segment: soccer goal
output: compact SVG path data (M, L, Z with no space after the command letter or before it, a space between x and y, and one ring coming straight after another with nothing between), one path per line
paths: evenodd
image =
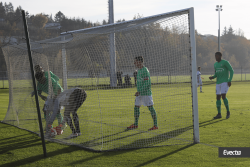
M77 111L79 117L81 136L72 139L66 138L72 133L69 127L65 129L63 134L55 136L52 141L83 147L92 150L101 151L139 148L198 143L199 139L198 109L197 100L195 38L194 15L193 8L181 10L133 20L62 33L60 37L31 43L33 65L40 65L48 75L49 84L48 93L41 93L45 96L53 97L53 87L51 81L52 75L49 71L59 77L59 83L65 90L76 87L84 89L87 94L87 99ZM8 70L9 86L9 105L7 113L3 122L11 124L38 134L40 133L37 117L35 98L30 96L33 91L31 72L26 44L6 46L3 50ZM148 68L150 74L152 95L157 119L158 129L149 131L155 122L148 107L141 105L140 110L140 115L138 123L138 128L130 130L126 128L134 123L135 92L137 92L138 80L134 63L135 57L142 56L144 60L144 66ZM44 109L44 101L39 97L40 110ZM57 118L52 125L58 126ZM42 112L43 126L45 126L45 120ZM62 114L65 109L61 109Z

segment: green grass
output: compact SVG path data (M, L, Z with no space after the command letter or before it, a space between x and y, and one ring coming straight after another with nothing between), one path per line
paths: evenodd
M210 166L249 166L250 162L250 158L218 158L218 147L250 147L249 141L250 137L250 120L249 122L250 114L249 97L250 91L249 86L250 82L232 82L232 86L227 95L229 102L231 113L231 118L227 120L225 118L226 112L224 106L222 106L222 114L223 118L219 120L211 120L217 114L215 104L216 99L215 92L215 84L202 86L205 93L198 93L199 116L200 128L200 144L189 144L139 149L98 153L85 150L74 146L70 146L46 141L47 153L47 158L43 158L41 141L37 135L31 133L6 124L0 123L0 165L5 166ZM8 92L5 90L0 90L0 120L3 120L8 106ZM132 103L129 107L133 107L133 103L134 97L131 96L131 99L127 98L125 104ZM118 89L112 91L120 91L124 93L130 94L131 92L126 89ZM95 109L94 105L86 102L85 107ZM99 98L105 102L105 93ZM179 97L174 96L170 98L177 101ZM126 112L127 117L133 117L133 113L127 114ZM142 116L142 120L148 119L146 115ZM155 89L153 93L162 91L158 88L159 90ZM115 108L120 106L113 103ZM155 103L158 100L154 99ZM117 99L113 97L115 101ZM161 104L155 104L157 106Z

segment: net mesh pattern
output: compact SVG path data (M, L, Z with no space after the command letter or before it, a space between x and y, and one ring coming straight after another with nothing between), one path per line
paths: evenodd
M70 32L62 37L31 43L33 65L40 65L47 74L48 86L48 92L42 94L55 105L55 99L61 95L55 95L52 79L52 74L60 78L56 82L65 89L60 93L68 98L64 104L59 105L61 115L68 126L61 135L54 136L53 141L76 145L94 150L113 150L184 144L193 143L192 95L190 40L189 31L189 17L188 10L182 11L129 21L122 23ZM32 81L26 44L3 47L8 70L10 93L9 107L4 122L32 131L39 134L35 97L30 97L33 90ZM157 118L158 129L150 131L148 129L154 126L154 120L148 107L141 105L138 128L131 130L126 129L134 122L135 93L137 90L135 70L139 70L133 65L136 56L144 56L144 65L149 70L151 83L152 97ZM80 98L80 94L72 94L76 88L85 91L87 95L86 99L79 107L75 102ZM44 128L53 114L53 109L46 113L46 120L42 111L42 119ZM78 137L68 138L73 132L71 126L77 131L77 119L79 123ZM115 68L111 69L111 48L114 48ZM56 127L62 121L58 112L52 127ZM44 110L45 101L39 98L40 110ZM110 84L112 77L116 82L115 86ZM115 45L111 46L111 41L115 41ZM67 117L70 112L71 118ZM70 118L72 124L68 123Z

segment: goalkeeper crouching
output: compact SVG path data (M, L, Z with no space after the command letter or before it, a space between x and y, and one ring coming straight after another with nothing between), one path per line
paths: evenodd
M53 112L51 117L48 123L48 127L50 128L54 121L58 110L61 107L59 106L64 106L65 108L64 114L64 118L62 122L57 128L60 131L63 126L63 125L66 121L72 132L72 133L69 137L69 138L73 138L81 135L81 133L79 123L79 119L77 113L77 111L86 99L87 98L87 94L86 93L83 89L79 88L72 88L63 92L55 99L53 107ZM70 113L72 113L74 125L73 126L71 115L70 117Z
M139 69L137 72L137 77L136 75L137 81L137 92L135 93L136 99L135 98L134 117L135 119L134 124L130 125L132 126L127 127L128 130L130 130L138 128L138 122L140 114L140 106L142 105L147 106L150 112L153 119L154 126L152 128L148 129L149 131L158 129L157 122L157 115L155 110L153 106L153 101L151 87L151 82L149 70L143 65L143 57L141 56L137 56L139 57L135 57L134 63L135 67Z

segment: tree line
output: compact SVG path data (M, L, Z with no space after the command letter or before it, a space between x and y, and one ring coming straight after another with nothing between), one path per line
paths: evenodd
M88 28L96 26L108 24L108 20L104 20L101 22L94 22L88 21L83 18L70 18L66 16L60 11L56 13L54 17L51 15L41 13L34 15L29 15L27 10L26 12L30 37L30 41L37 41L51 38L59 36L61 32ZM231 27L225 27L221 36L221 50L224 59L229 60L231 64L234 68L238 68L242 67L250 69L250 41L244 37L244 32L241 30L236 31ZM15 10L12 3L7 4L7 3L0 2L0 46L1 48L7 45L15 43L23 43L25 42L23 26L21 14L22 7L18 6ZM197 65L203 68L212 68L215 61L214 54L218 49L218 38L214 36L205 36L201 34L196 30L196 43ZM159 46L168 42L174 49L175 45L171 39L180 33L176 33L174 29L170 30L161 30L161 28L155 25L151 27L152 31L159 31L152 34L161 34L158 39L147 36L142 32L141 34L135 33L140 36L140 38L142 45L153 43ZM123 66L126 58L121 55L125 54L127 49L131 51L131 48L127 46L122 46L121 48L117 53L117 66ZM2 50L0 48L0 71L6 71L6 66ZM140 49L142 54L145 52L145 55L150 56L150 54L154 54L153 49L141 47L143 48L135 48L132 50ZM60 29L46 29L45 26L48 23L60 23ZM93 58L93 61L101 68L103 61L101 61L103 59ZM116 36L119 40L128 37L125 34L119 33ZM108 52L106 49L100 57L106 57L108 60ZM134 37L126 38L131 43L135 42ZM101 37L93 40L102 41L106 37ZM138 14L133 19L143 17ZM181 55L182 50L183 49L176 48ZM158 55L158 57L164 59L164 55ZM116 21L117 22L125 21L125 19L121 19ZM167 63L165 64L160 64L162 67L168 63L164 61L160 61ZM180 38L186 38L184 33ZM183 57L184 62L187 57ZM14 42L12 38L16 38Z
M249 71L250 73L250 40L249 40L244 36L244 32L240 29L238 31L233 29L230 25L230 27L224 27L224 29L221 36L221 51L223 55L222 58L229 61L231 64L233 68L242 68ZM197 61L197 65L202 67L205 68L213 68L213 64L215 63L215 58L214 53L219 50L218 49L218 38L214 36L206 37L200 34L196 31L196 49Z

